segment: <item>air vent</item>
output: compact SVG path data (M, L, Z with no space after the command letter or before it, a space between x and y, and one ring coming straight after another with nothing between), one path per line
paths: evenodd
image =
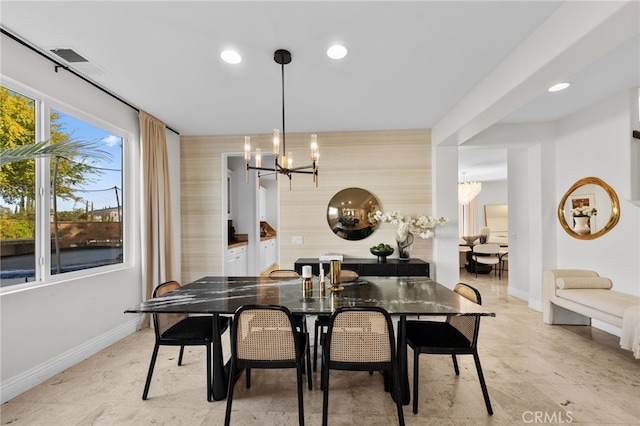
M52 49L51 51L69 63L76 63L89 62L88 60L75 51L71 49L64 49Z
M68 64L69 67L85 75L96 76L109 74L99 66L90 58L86 57L86 55L80 53L71 46L48 46L43 48L54 54L63 61L60 63Z

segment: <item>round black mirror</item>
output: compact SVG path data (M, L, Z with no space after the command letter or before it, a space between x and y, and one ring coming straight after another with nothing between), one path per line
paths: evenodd
M368 215L380 210L380 204L377 198L373 194L366 190L359 188L347 188L336 193L330 201L328 205L327 214L327 222L333 233L339 237L348 240L361 240L371 235L374 231L377 225L374 225L369 222Z

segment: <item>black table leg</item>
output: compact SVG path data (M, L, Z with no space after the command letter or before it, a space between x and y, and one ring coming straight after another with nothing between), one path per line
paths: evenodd
M212 392L211 399L216 401L225 399L227 395L228 377L225 367L223 357L221 336L220 329L220 318L218 314L213 314L213 353L212 378Z
M410 394L408 374L407 358L406 325L406 315L400 315L400 319L398 324L397 339L397 348L396 348L398 367L398 374L400 382L402 401L402 405L408 405L410 401Z

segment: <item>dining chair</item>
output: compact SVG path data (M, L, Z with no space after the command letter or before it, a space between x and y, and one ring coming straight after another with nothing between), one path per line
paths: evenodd
M328 326L329 320L330 315L318 315L314 323L314 343L313 366L313 372L317 371L317 352L318 346L323 344L324 338L325 333ZM340 271L340 278L341 282L345 282L354 281L358 279L360 275L354 271L342 269Z
M155 343L142 397L143 401L147 399L155 364L160 346L180 346L178 365L182 366L184 347L202 345L206 346L207 360L206 370L207 390L207 400L212 402L212 368L213 328L213 320L211 316L189 316L185 314L152 314L155 336ZM152 298L156 298L181 287L177 281L168 281L157 286L153 291ZM230 321L229 317L220 317L220 335L227 329Z
M499 272L501 277L504 273L506 269L505 268L508 264L508 251L504 252L501 252L499 256L500 264L499 263L500 268Z
M295 313L293 314L298 330L299 331L307 335L306 359L306 366L303 374L308 374L308 384L309 390L312 390L311 364L310 355L310 339L307 324L306 315ZM296 279L301 278L300 274L297 271L288 269L276 269L271 271L267 276L271 279Z
M391 392L395 396L399 425L404 426L404 419L393 327L389 313L380 307L339 307L331 314L323 348L323 358L321 366L321 387L323 391L323 414L322 425L327 426L328 420L329 385L330 370L371 371L384 371L391 376Z
M460 375L456 355L472 355L474 360L488 414L492 416L493 412L483 374L477 349L477 343L481 316L447 316L446 321L406 320L406 335L407 345L412 348L414 355L413 382L413 412L417 414L418 410L419 356L421 354L452 355L453 364L456 375ZM481 304L481 296L477 289L463 283L458 283L454 289L456 293L474 303Z
M289 309L283 306L269 305L244 305L236 310L231 330L231 358L225 418L225 426L230 424L234 386L237 379L237 372L244 368L247 376L246 387L250 389L250 368L295 368L297 385L298 401L299 425L304 425L304 415L302 383L302 373L304 366L304 358L307 345L308 335L297 331L295 320Z
M478 267L477 268L478 263L487 265L491 265L495 275L497 275L499 271L500 255L500 246L497 244L478 244L473 246L472 258L475 263L474 266L476 277L477 279ZM501 279L501 274L499 276Z

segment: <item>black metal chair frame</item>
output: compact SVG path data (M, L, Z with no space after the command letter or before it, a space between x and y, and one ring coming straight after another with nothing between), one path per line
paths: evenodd
M456 355L473 355L475 364L487 411L491 416L493 412L477 349L477 343L481 316L475 316L474 321L473 337L471 341L450 323L451 317L447 317L446 322L411 320L406 320L406 328L407 344L414 351L413 388L413 414L418 413L419 354L430 354L451 355L456 375L460 375ZM464 283L458 283L454 290L465 297L462 293L470 291L475 295L477 305L481 303L481 296L477 289Z
M206 374L207 386L207 401L213 401L212 386L213 379L212 374L212 367L213 329L213 320L211 316L193 316L184 318L165 331L161 332L161 325L159 320L159 316L172 314L154 314L152 315L155 335L155 343L145 384L142 399L146 400L147 398L158 353L160 346L180 346L178 365L182 365L184 350L184 346L198 346L203 345L206 347L207 359ZM181 286L175 281L168 281L156 287L153 292L152 298L158 297L158 293L163 294L162 292L166 286ZM220 333L222 334L227 329L231 319L227 317L220 317Z
M342 307L337 309L331 314L327 328L327 332L324 338L321 369L321 388L323 391L323 426L327 426L328 418L329 373L331 369L339 370L360 371L382 371L390 373L390 390L396 402L397 408L399 425L404 426L404 419L399 376L397 366L396 352L393 323L388 312L382 308L378 307ZM341 313L354 312L376 312L380 313L384 316L389 336L390 358L390 362L347 362L335 361L331 359L331 344L332 336L335 320Z
M326 333L325 331L328 326L330 315L318 315L314 323L314 338L313 371L317 371L317 357L319 343L320 344L324 345L324 337Z
M308 337L308 333L298 332L296 320L287 307L275 305L244 305L236 310L234 319L231 330L231 355L230 370L227 395L227 401L225 417L225 426L230 424L233 394L235 384L239 376L238 373L245 368L246 380L246 387L250 389L250 372L252 368L274 369L287 368L296 368L296 375L298 399L299 425L304 425L304 414L302 376L304 368L304 362L303 357L308 356L306 352ZM285 313L289 319L294 338L295 354L295 360L260 360L242 359L238 358L237 341L238 326L241 320L241 313L248 310L277 310ZM311 372L307 369L308 373L310 387L311 385Z

